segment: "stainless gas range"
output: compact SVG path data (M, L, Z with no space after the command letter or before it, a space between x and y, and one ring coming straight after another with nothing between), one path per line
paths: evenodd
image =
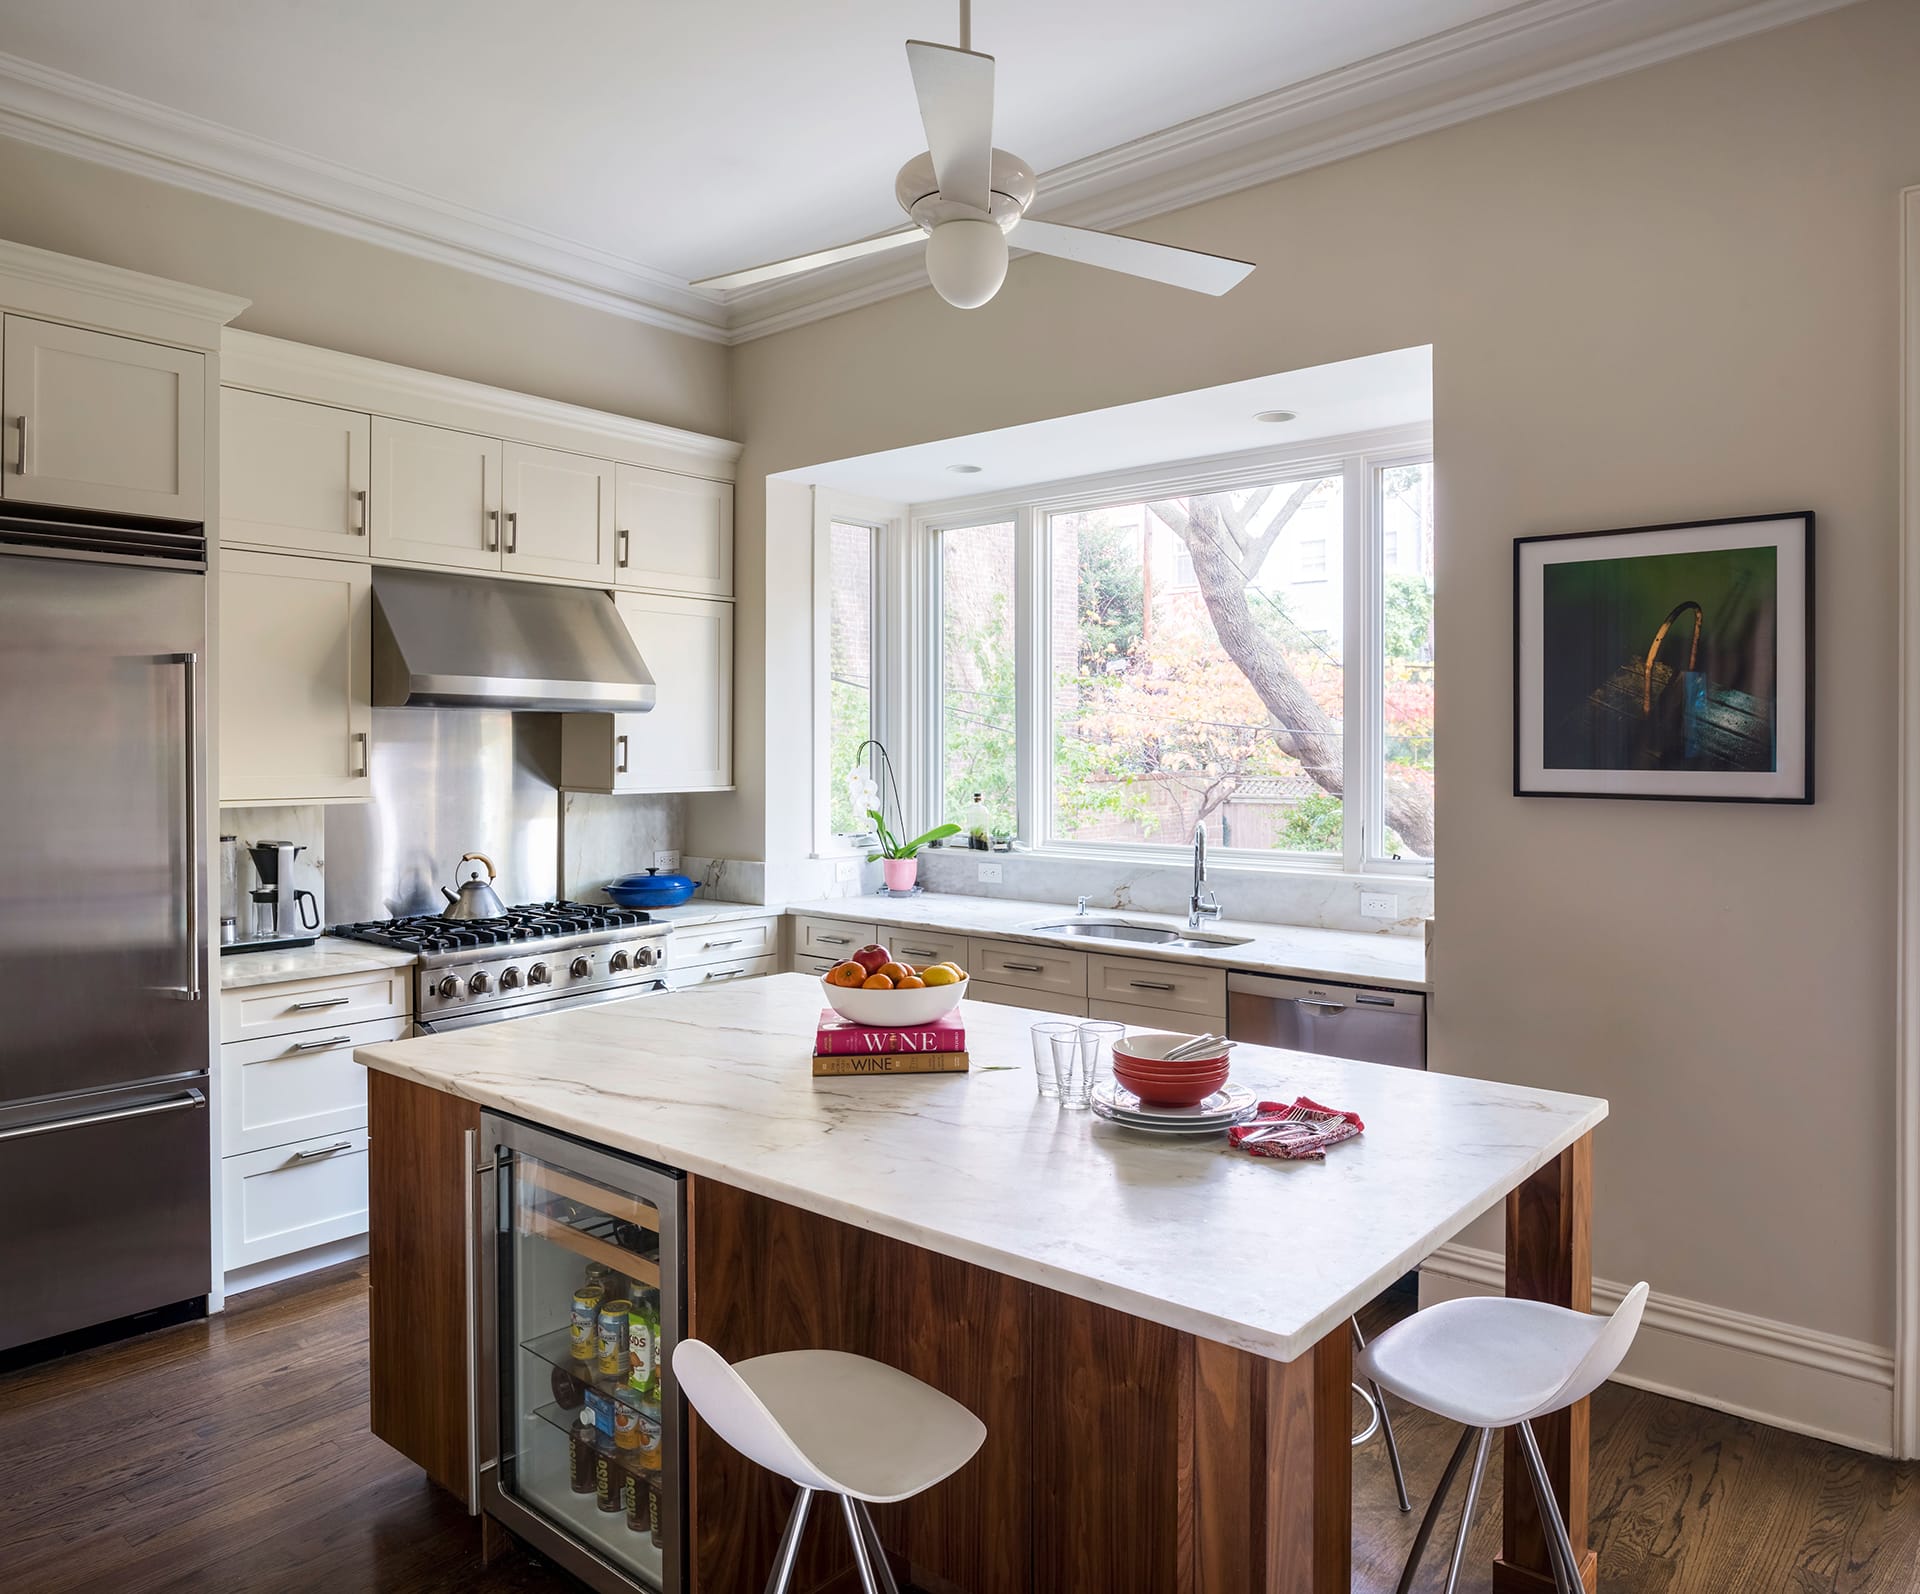
M330 934L415 953L414 1012L418 1029L432 1033L650 994L665 989L668 925L650 921L647 913L604 905L559 901L510 908L500 919L456 919L427 915L336 926Z

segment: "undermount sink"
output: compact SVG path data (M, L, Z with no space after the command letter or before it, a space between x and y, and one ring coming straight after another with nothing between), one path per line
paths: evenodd
M1096 919L1074 918L1062 921L1040 923L1026 927L1032 932L1062 934L1079 938L1185 947L1218 947L1245 945L1245 938L1208 936L1170 928Z

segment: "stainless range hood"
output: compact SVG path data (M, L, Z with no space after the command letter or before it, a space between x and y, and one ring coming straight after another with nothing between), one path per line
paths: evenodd
M608 594L598 590L377 566L373 573L373 700L376 706L485 707L569 711L647 711L655 705L656 685Z

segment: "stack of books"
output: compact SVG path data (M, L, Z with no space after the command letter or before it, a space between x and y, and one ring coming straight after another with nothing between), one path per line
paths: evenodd
M970 1066L961 1014L956 1010L928 1024L899 1028L877 1028L859 1025L828 1008L821 1010L811 1072L816 1076L841 1076L965 1072Z

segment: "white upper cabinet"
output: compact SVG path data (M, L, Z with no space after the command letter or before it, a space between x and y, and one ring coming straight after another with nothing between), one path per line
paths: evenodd
M378 561L423 564L459 570L498 572L502 567L501 497L503 444L495 438L375 415L373 419L370 524L371 555Z
M199 353L10 314L4 318L4 354L0 377L0 414L4 415L4 443L0 445L0 497L28 502L187 520L205 518L205 357Z
M733 596L733 484L621 464L618 468L615 582L620 586L716 597Z
M731 753L733 648L733 604L708 600L618 592L614 601L656 684L656 706L647 713L569 714L562 717L562 784L566 789L650 793L731 789Z
M362 559L369 558L370 416L334 407L226 387L221 394L220 538L225 543Z
M365 562L224 550L219 560L219 800L225 804L370 800L372 567Z
M614 577L614 513L615 466L610 462L568 452L509 442L504 444L504 466L502 568L507 574L590 580L611 585Z

